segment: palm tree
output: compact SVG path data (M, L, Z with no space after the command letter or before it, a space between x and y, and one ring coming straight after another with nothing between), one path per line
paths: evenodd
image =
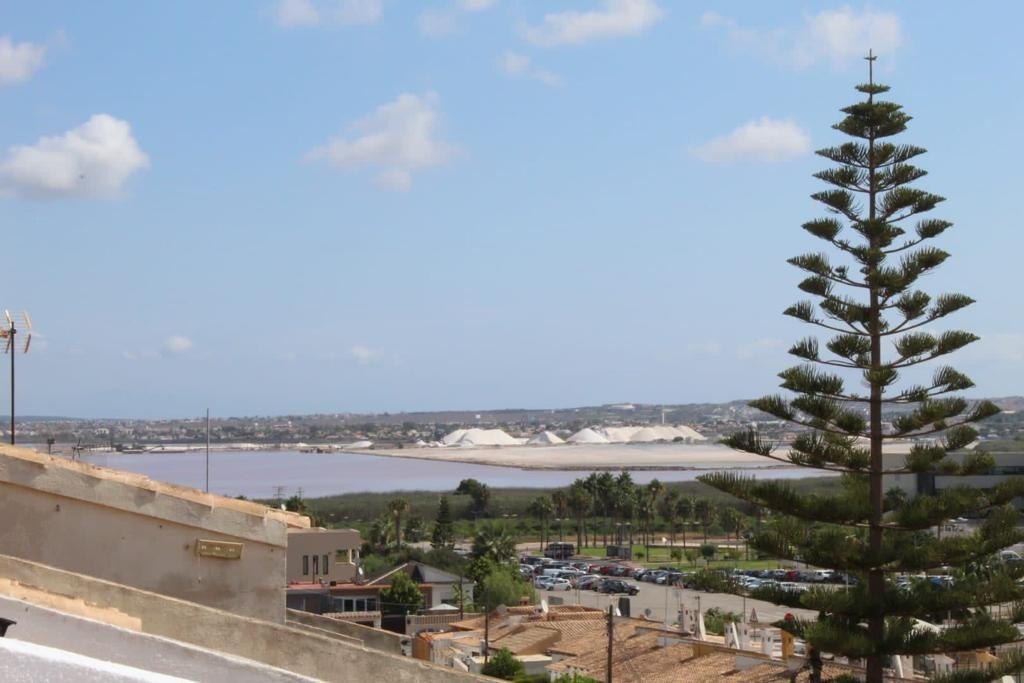
M597 500L597 504L599 504L603 513L604 520L603 529L603 543L607 546L608 542L609 520L610 514L613 508L613 504L615 484L615 480L609 471L605 471L596 476Z
M638 500L636 487L628 471L623 471L615 479L613 506L616 520L621 524L628 527L628 545L631 552L632 544L632 521L635 513ZM620 545L621 543L621 532L620 534Z
M563 542L564 528L564 520L567 515L567 496L564 490L558 489L551 494L551 498L553 506L555 517L559 523L559 542Z
M388 502L388 510L394 521L394 535L396 547L400 549L402 544L402 518L405 513L409 511L410 507L408 502L402 498L394 498Z
M569 509L577 520L577 549L582 548L585 523L585 518L590 508L592 500L589 491L582 480L578 479L570 486L567 496L567 502Z
M641 506L644 514L644 544L649 558L649 549L651 529L651 524L654 520L657 501L659 497L664 491L664 485L656 478L646 485L644 492L646 495L645 505Z
M684 549L686 545L686 528L694 513L695 504L693 498L686 496L681 496L678 501L676 511L682 526L683 543Z
M723 528L727 531L727 536L730 531L735 533L736 542L739 543L740 535L744 525L744 518L741 512L732 506L721 508L719 514L719 518Z
M715 508L708 499L703 498L697 500L694 506L694 514L701 525L703 530L703 542L707 544L708 530L714 518Z
M546 542L548 525L548 521L554 509L552 501L549 496L539 496L534 499L530 505L530 513L539 519L541 527L541 552L543 553L546 547Z
M598 518L602 509L601 502L601 487L599 481L599 476L596 472L592 472L583 482L591 498L591 507L590 514ZM593 541L589 543L585 535L584 542L587 547L597 546L597 532L596 525L593 525L591 529L593 536Z
M658 502L657 510L660 515L668 526L670 531L671 545L675 546L676 534L679 518L678 506L679 506L680 495L678 491L674 489L668 489Z
M505 564L514 559L516 554L516 539L512 530L506 523L495 521L490 521L479 525L474 537L472 548L473 558L485 557L499 564Z

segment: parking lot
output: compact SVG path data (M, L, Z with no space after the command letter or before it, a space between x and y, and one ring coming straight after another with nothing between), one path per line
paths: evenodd
M569 562L523 557L530 564L521 566L521 571L532 579L539 596L566 604L576 604L602 609L611 605L620 606L620 599L627 599L629 616L650 619L655 622L671 624L677 622L680 608L697 609L703 612L713 608L734 613L742 613L749 619L753 610L757 621L764 623L779 620L789 613L806 618L816 618L814 611L789 608L739 595L711 592L692 586L685 572L674 571L674 575L666 575L665 571L654 572L654 577L664 583L652 583L650 575L639 580L631 576L620 577L616 571L636 565L602 561L593 563L573 561L580 569L569 566ZM590 582L596 587L609 583L616 584L616 588L611 594L591 589ZM825 580L813 571L798 572L809 581ZM784 577L784 569L772 578L801 581L792 572ZM636 595L628 595L623 589L633 590L637 591ZM591 576L581 576L585 571ZM751 578L755 585L759 580Z
M816 618L816 612L783 607L762 601L729 594L712 593L642 582L628 581L640 588L636 596L611 595L588 590L550 591L537 589L538 597L562 599L565 604L576 604L603 609L607 609L608 605L619 605L619 598L626 597L630 600L630 616L640 618L646 617L656 622L672 624L677 621L680 606L705 611L712 607L749 616L752 608L760 622L770 622L780 619L787 613L806 618Z

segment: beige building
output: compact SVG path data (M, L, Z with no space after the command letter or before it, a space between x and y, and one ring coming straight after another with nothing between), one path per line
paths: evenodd
M399 655L407 649L401 636L339 620L285 611L288 528L308 528L308 518L250 503L156 482L141 476L49 457L23 448L0 446L0 615L14 622L0 641L0 680L154 681L158 674L207 683L238 680L273 683L385 679L397 683L446 683L481 679Z
M287 529L309 527L309 518L297 514L156 481L140 475L90 465L11 446L1 446L0 459L0 555L11 556L276 623L285 621Z
M322 581L329 584L350 582L356 577L361 543L359 532L353 529L337 529L310 528L306 529L290 529L288 533L287 558L287 583L313 583Z

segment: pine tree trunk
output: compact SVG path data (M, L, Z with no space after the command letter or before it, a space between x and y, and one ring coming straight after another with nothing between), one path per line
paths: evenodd
M883 543L883 531L881 527L883 508L882 472L883 468L881 423L882 387L877 380L872 380L869 407L870 458L869 483L870 506L869 529L869 551L873 558L879 558ZM876 606L868 620L869 639L878 646L885 641L885 625L881 598L885 588L885 575L880 569L873 569L868 572L868 593ZM877 370L881 365L881 320L880 303L877 288L872 285L870 293L871 368ZM869 195L868 200L869 220L874 221L876 217L876 164L874 156L874 134L868 139L869 161ZM866 683L883 683L883 658L881 654L874 654L866 658ZM877 247L877 237L871 237L871 247ZM872 273L868 274L869 279L877 267L872 265ZM869 102L873 101L873 95L869 95Z

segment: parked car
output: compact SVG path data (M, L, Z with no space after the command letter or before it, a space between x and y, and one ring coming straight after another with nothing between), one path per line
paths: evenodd
M568 579L555 577L549 580L546 590L553 591L568 591L572 589L572 584Z
M635 585L619 579L607 579L601 583L600 592L611 594L618 594L622 593L630 595L636 595L639 591L639 587Z
M599 575L589 574L579 578L575 586L580 589L596 589L597 587L604 578Z
M540 576L535 578L533 582L534 587L540 589L544 590L548 589L551 583L554 579L554 577L548 576Z

